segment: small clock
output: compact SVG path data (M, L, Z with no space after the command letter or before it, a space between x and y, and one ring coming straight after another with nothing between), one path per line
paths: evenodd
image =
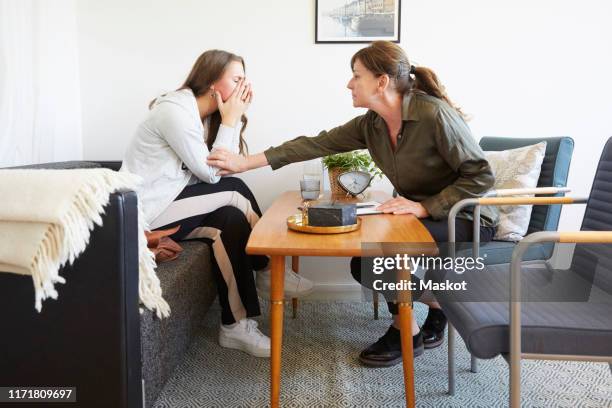
M368 188L373 178L371 174L367 172L358 170L351 170L338 175L337 180L340 186L349 194L356 196L364 191Z

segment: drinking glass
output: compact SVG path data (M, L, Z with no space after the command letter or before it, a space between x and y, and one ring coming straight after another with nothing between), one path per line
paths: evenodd
M308 207L310 206L310 202L319 198L320 190L320 180L314 179L307 179L303 180L300 180L300 191L302 199L302 221L303 225L308 225Z
M321 189L321 185L323 172L323 168L322 163L320 159L312 159L314 160L305 161L303 165L303 180L307 181L308 180L315 180L319 182L319 192ZM318 198L316 199L320 198L320 192Z

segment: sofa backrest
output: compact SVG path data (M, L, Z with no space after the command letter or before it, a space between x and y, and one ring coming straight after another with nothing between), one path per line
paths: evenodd
M93 168L106 168L117 171L121 168L122 162L120 161L65 161L63 162L55 162L9 167L9 169L70 169Z
M43 163L12 167L8 167L11 169L69 169L92 168L98 168L102 167L100 163L96 162L88 161L65 161L63 162L57 162Z

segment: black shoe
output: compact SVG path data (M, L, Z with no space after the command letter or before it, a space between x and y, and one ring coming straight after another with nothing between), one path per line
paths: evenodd
M402 357L400 335L400 331L391 325L386 333L376 342L361 352L358 359L365 365L373 367L389 367L398 364L402 361ZM417 335L413 336L413 349L414 357L417 357L424 353L423 337L420 331Z
M441 309L429 308L428 316L421 329L425 349L430 349L435 348L441 345L444 339L444 333L447 323L447 319L442 310Z

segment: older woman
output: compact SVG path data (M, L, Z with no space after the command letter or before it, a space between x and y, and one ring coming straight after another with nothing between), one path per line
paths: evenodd
M357 52L351 59L352 77L346 86L351 90L354 106L368 109L367 113L329 131L324 131L313 137L302 136L258 154L246 156L223 150L213 152L208 158L208 163L222 168L220 174L226 175L268 165L275 169L291 163L358 149L368 149L374 161L395 187L399 196L382 204L379 209L386 213L401 214L413 214L421 220L436 242L447 242L447 219L450 208L461 199L480 196L493 186L494 176L482 151L474 140L461 112L446 95L434 72L427 68L412 66L403 50L394 43L379 41ZM397 304L388 301L389 310L394 317L394 322L381 338L362 352L359 357L364 364L374 366L390 366L401 362L401 352ZM446 319L438 304L432 300L427 318L421 330L413 320L412 330L415 355L420 355L425 348L437 347L442 342ZM480 240L487 241L493 238L498 215L493 208L484 207L481 214ZM463 211L457 223L457 241L472 240L471 212ZM352 258L351 271L356 280L361 281L362 258Z

